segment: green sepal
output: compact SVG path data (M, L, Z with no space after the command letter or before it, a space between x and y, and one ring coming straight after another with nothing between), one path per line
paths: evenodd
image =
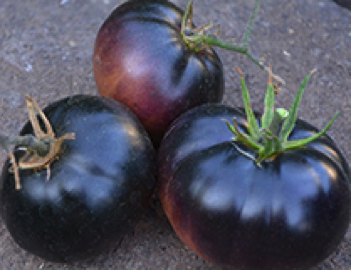
M251 139L249 135L244 133L239 130L236 117L233 120L233 125L232 125L225 119L223 119L229 129L235 136L233 139L235 141L239 141L252 148L258 150L262 147L257 143Z
M279 135L281 141L283 142L287 141L288 138L295 125L295 121L296 123L298 109L304 92L311 75L307 75L301 84L297 93L289 110L288 116L287 117L284 122Z
M310 137L293 141L287 141L297 121L297 114L301 100L311 74L305 77L305 78L301 84L292 104L289 111L282 108L274 109L274 88L271 82L271 77L268 85L264 103L265 103L265 109L261 118L260 129L251 106L249 92L246 86L243 74L239 68L237 69L241 77L242 94L248 126L247 127L248 132L246 133L239 130L236 117L233 121L233 125L226 121L228 127L235 136L232 140L238 141L255 150L257 155L253 158L259 167L261 162L267 159L271 159L272 160L281 153L285 151L305 146L306 144L310 143L325 134L340 113L341 112L336 113L332 119L321 132ZM248 153L243 153L251 157Z
M268 84L267 92L265 97L264 104L265 105L264 109L264 113L262 116L261 121L261 125L263 129L267 129L267 131L270 127L275 115L274 106L274 88L272 84Z
M293 149L301 147L307 144L312 142L320 137L324 134L325 134L337 117L341 112L339 110L329 122L323 130L316 134L310 137L293 141L287 141L283 143L284 151Z
M245 76L241 75L242 96L242 97L244 104L245 112L247 117L248 125L248 130L252 140L258 142L260 138L260 130L253 111L251 107L251 101L248 89L247 89L244 77Z
M256 159L256 163L262 163L260 162L270 157L275 155L280 152L283 151L283 147L278 137L276 136L266 136L265 140L264 141L264 147L259 151L257 161Z

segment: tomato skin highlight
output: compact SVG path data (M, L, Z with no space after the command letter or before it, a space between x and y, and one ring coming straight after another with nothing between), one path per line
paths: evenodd
M237 150L238 148L251 155L255 154L243 145L232 141L233 135L222 120L232 121L235 116L238 120L239 128L245 132L247 128L246 117L243 110L227 107L223 105L203 105L189 111L177 119L166 134L159 149L159 193L162 204L168 218L176 233L186 245L203 258L216 265L232 269L251 270L272 270L309 269L326 259L343 239L349 225L350 199L349 183L350 177L348 165L333 141L326 134L304 147L282 153L272 161L263 161L260 168L251 159ZM289 140L307 137L317 133L317 129L304 121L298 120Z
M47 260L66 263L89 258L102 252L121 241L126 233L130 231L148 206L156 184L155 175L155 150L146 132L134 114L125 106L105 97L78 95L56 101L43 110L50 122L57 136L74 131L77 139L64 142L61 154L50 166L51 172L50 179L47 181L47 171L21 170L20 177L22 188L17 191L14 186L14 174L9 172L10 165L7 159L3 168L0 194L2 218L12 237L19 246L28 251ZM29 134L33 132L32 128L27 122L20 134ZM23 151L15 151L16 158L23 155Z
M126 105L136 114L150 135L153 142L158 145L165 131L172 121L182 113L193 107L204 103L221 101L223 96L224 84L223 66L217 54L212 48L208 48L198 53L194 52L183 42L180 32L183 11L170 2L166 1L127 1L115 9L102 25L97 35L94 48L93 65L94 75L98 90L101 95L110 97Z

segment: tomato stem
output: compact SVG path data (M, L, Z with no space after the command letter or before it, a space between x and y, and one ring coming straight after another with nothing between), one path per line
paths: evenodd
M301 84L289 110L281 109L283 108L274 109L274 99L275 93L272 81L272 75L271 68L269 68L269 79L264 103L265 105L264 112L261 118L260 125L258 124L254 113L251 107L250 96L246 86L243 73L239 68L236 68L240 75L242 88L242 94L248 126L247 129L247 133L240 131L236 119L233 119L233 125L225 120L226 123L229 129L235 136L232 140L241 142L250 148L256 150L258 156L254 159L258 166L263 161L268 159L272 160L282 152L304 146L322 136L330 127L340 112L336 113L332 119L322 131L308 138L288 141L288 139L294 127L297 120L297 114L303 94L306 88L309 79L312 73L305 77L305 78Z
M49 178L50 172L49 167L50 165L61 151L61 146L64 140L70 140L75 139L75 133L67 133L57 139L49 121L34 99L27 96L26 99L27 108L29 119L33 129L34 135L29 134L27 135L10 137L2 134L0 134L0 147L7 151L12 164L12 170L15 176L15 183L16 189L20 189L21 187L19 176L19 169L36 169L47 168L47 178ZM12 147L19 148L25 148L26 154L17 162L12 151ZM46 131L45 133L40 126L36 111L44 124Z
M22 136L8 136L0 133L0 145L8 154L12 164L12 170L15 176L15 186L17 190L22 188L21 187L19 176L19 167L16 160L14 155L12 152L12 147L18 148L23 147L29 152L36 153L40 156L44 156L48 154L50 148L50 144L48 140L41 140L30 134Z
M41 156L45 156L48 152L50 147L49 145L49 141L47 140L41 140L32 135L16 136L10 136L12 137L2 134L0 134L0 145L4 150L9 151L10 151L13 146L16 147L24 147L30 151L35 151Z
M242 41L242 45L244 48L248 48L254 26L258 12L260 8L260 6L261 0L256 0L249 19Z
M254 26L257 15L260 8L261 0L256 0L253 8L245 31L242 39L241 43L230 43L224 42L218 39L218 32L216 36L206 34L206 31L212 27L212 22L204 26L197 28L193 27L193 3L189 2L185 10L182 22L181 29L181 35L185 44L193 51L198 52L204 50L210 46L214 46L233 51L246 55L246 56L263 70L269 74L269 68L265 66L262 62L254 57L249 51L249 43L251 39ZM273 80L277 83L276 88L280 86L285 84L284 80L277 75L273 74L272 75Z

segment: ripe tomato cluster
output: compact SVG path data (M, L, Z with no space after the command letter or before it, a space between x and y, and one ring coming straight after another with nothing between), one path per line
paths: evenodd
M269 77L264 114L251 110L250 96L240 69L244 108L231 107L220 104L224 90L223 66L219 57L210 45L225 47L218 39L206 35L207 27L196 28L192 21L192 9L190 4L185 12L169 1L146 0L142 1L130 0L117 7L103 23L97 35L93 55L94 76L100 96L76 95L59 100L41 110L33 99L27 97L29 119L18 136L1 140L10 156L4 164L0 186L0 198L2 219L15 242L24 249L44 259L59 262L73 262L101 253L122 239L126 232L131 229L148 206L156 187L165 213L176 233L186 245L204 259L220 267L247 270L275 270L309 269L327 258L342 240L348 228L350 205L350 174L348 164L333 140L325 133L337 115L328 124L322 131L297 118L297 112L309 75L303 82L289 110L274 109L275 81L280 81L268 68ZM240 50L254 60L245 47L250 35L249 31Z

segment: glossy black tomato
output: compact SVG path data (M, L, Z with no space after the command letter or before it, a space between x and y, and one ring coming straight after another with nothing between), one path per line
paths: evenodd
M341 6L345 8L347 8L351 10L351 1L349 0L334 0L334 2L335 2Z
M258 165L252 159L255 153L242 143L233 140L233 134L222 120L231 121L237 119L238 129L242 132L247 132L248 122L244 111L221 105L210 105L195 108L182 115L173 123L163 139L159 151L159 195L166 214L175 231L184 243L203 258L216 265L241 270L276 270L307 269L316 265L329 256L344 237L349 223L350 198L349 185L350 175L347 163L335 144L329 136L323 135L305 146L283 152L271 160L264 160ZM317 129L304 121L298 119L288 139L290 141L309 137L317 133ZM260 115L256 114L257 122Z
M2 217L3 221L15 242L24 249L45 259L58 262L70 262L91 257L104 251L112 245L116 245L133 226L148 205L155 186L155 154L152 143L143 127L134 114L125 106L109 98L96 96L77 95L54 102L43 110L58 138L64 134L74 132L75 140L65 140L58 156L50 165L48 173L47 168L37 169L19 169L21 189L15 189L15 181L10 162L7 160L3 168L0 193ZM27 122L20 134L33 134L32 125ZM25 153L18 148L14 153L18 160Z
M93 65L94 74L98 90L101 95L110 97L126 105L136 114L146 128L153 142L158 145L166 129L175 118L190 108L204 103L221 101L224 89L224 75L221 61L215 51L210 46L205 46L200 51L191 49L184 41L184 37L193 33L181 30L183 11L169 1L128 1L117 7L104 22L97 35L94 48Z

